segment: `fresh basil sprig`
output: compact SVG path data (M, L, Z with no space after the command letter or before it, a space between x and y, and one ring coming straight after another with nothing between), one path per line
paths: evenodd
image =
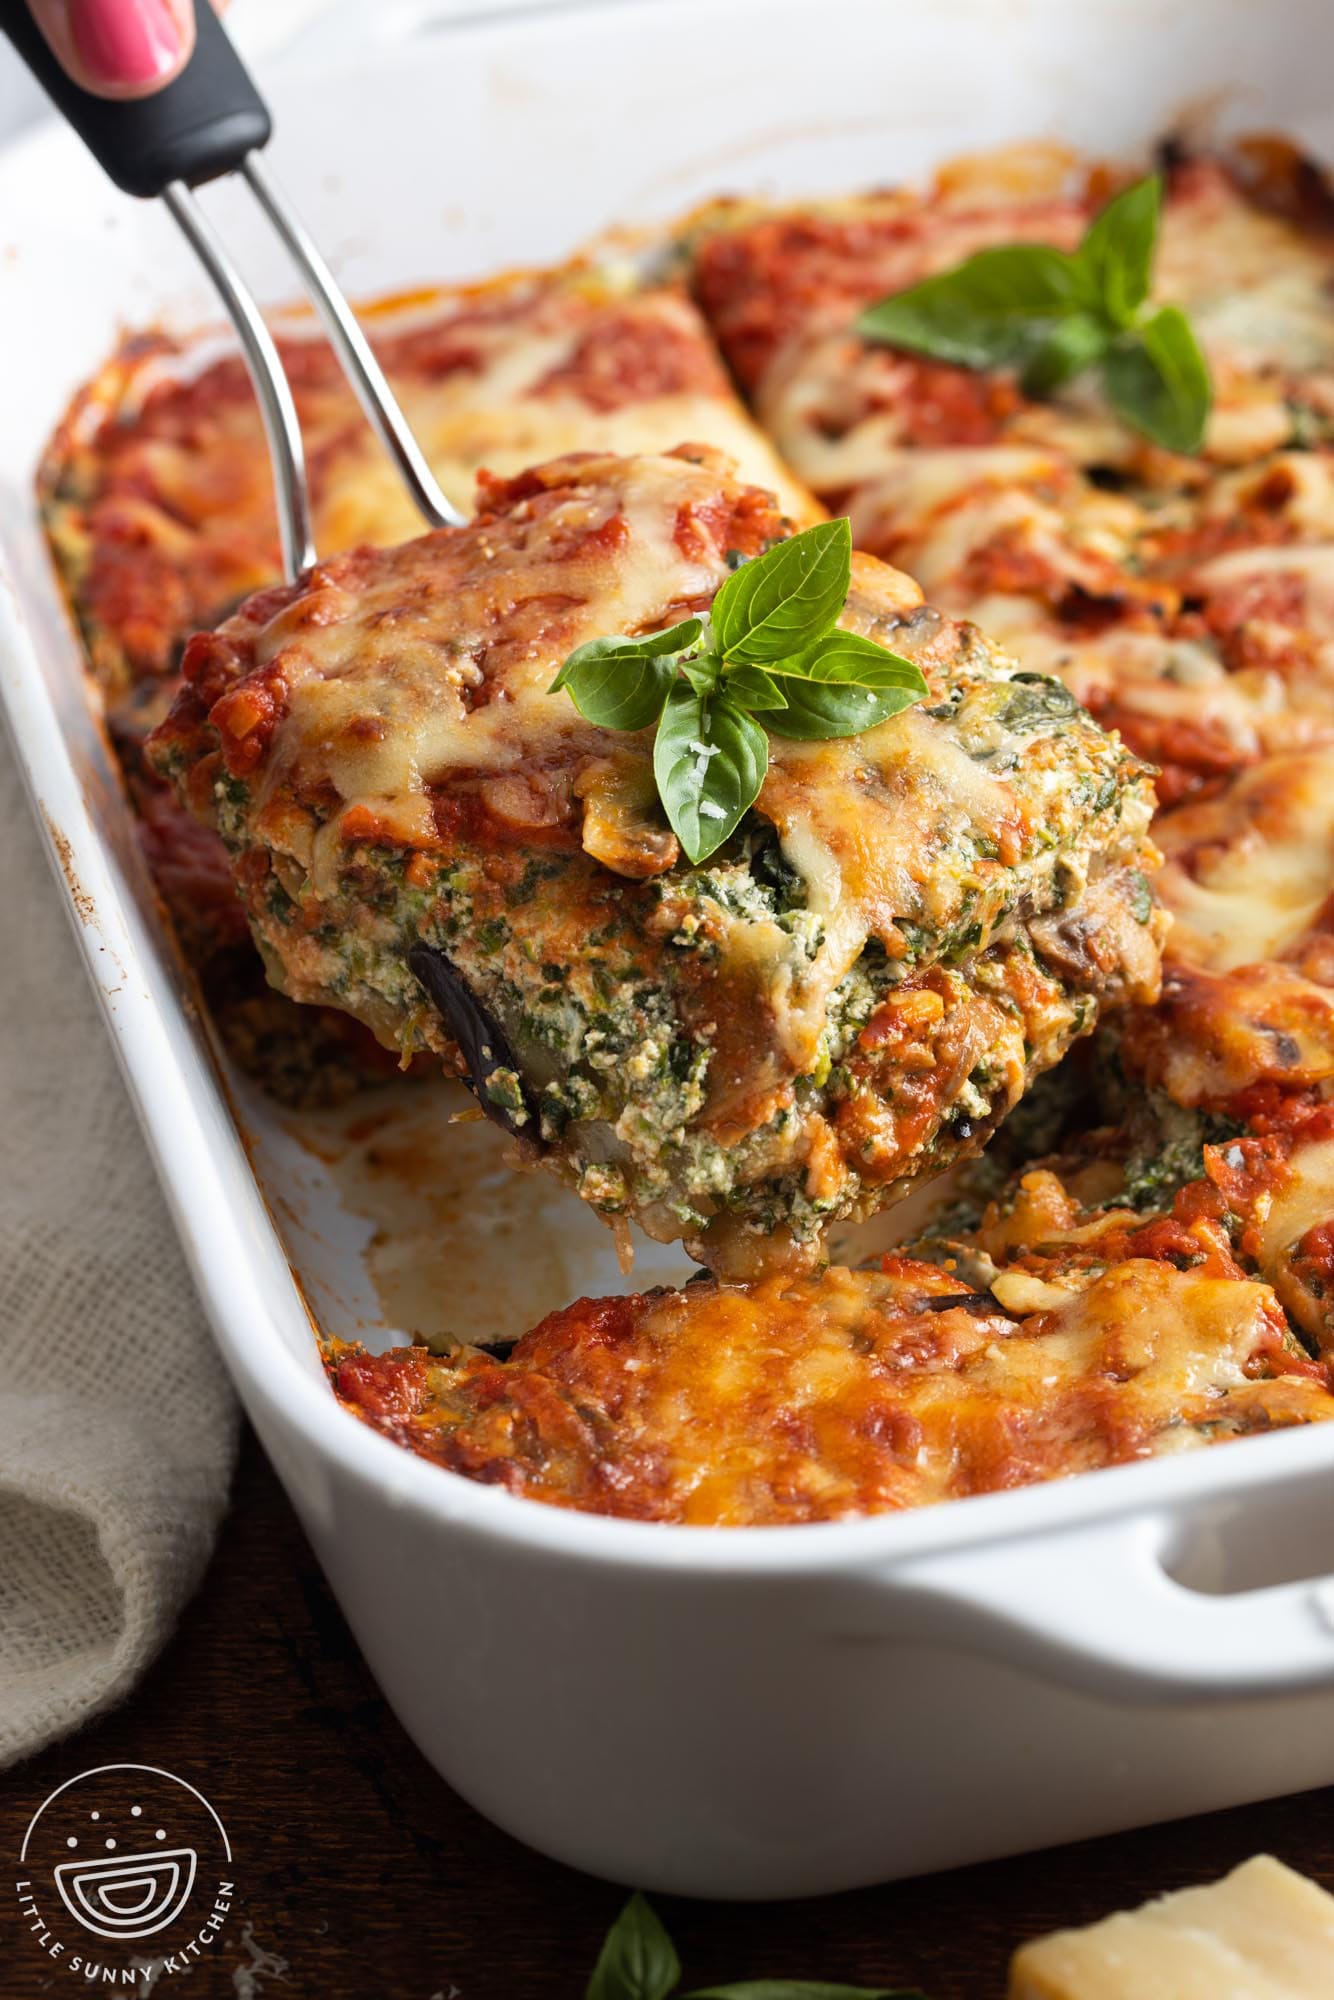
M1090 367L1100 367L1110 404L1127 423L1166 449L1189 454L1199 449L1212 401L1208 366L1184 314L1176 307L1147 308L1162 200L1162 180L1155 174L1126 189L1099 213L1073 254L1035 243L1000 246L977 252L952 271L936 275L865 310L857 324L864 337L973 369L1016 366L1025 392L1041 397Z
M741 566L719 587L706 618L693 618L648 637L604 637L580 647L567 658L549 691L566 690L584 718L603 728L637 731L656 725L653 763L656 785L668 818L692 864L706 860L731 833L760 793L768 765L768 734L813 741L857 735L921 699L928 689L918 666L874 641L836 626L851 583L851 530L847 518L812 526Z
M585 2000L669 2000L680 1984L681 1967L669 1935L643 1894L633 1895L611 1928L585 1993ZM926 2000L918 1989L853 1986L835 1982L777 1979L758 1980L705 1988L683 1996L683 2000Z

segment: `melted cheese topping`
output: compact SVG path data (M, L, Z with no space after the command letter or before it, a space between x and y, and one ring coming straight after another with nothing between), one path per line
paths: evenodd
M412 386L404 394L405 415L449 497L465 513L475 504L476 475L481 468L504 478L573 451L654 454L693 440L722 451L737 462L742 476L773 491L792 518L806 525L822 516L807 490L789 474L739 407L720 394L657 395L610 411L591 410L577 395L535 394L521 387L509 403L504 383L484 375L443 384ZM384 547L420 533L422 522L396 471L368 443L348 459L340 459L316 515L319 546L338 550L365 541ZM542 379L544 354L509 356L505 374Z
M975 159L959 185L947 173L932 192L716 215L697 250L697 292L783 454L830 504L849 511L858 543L906 567L936 604L1013 644L1028 667L1057 673L1164 776L1159 797L1169 807L1266 753L1334 740L1333 478L1328 451L1283 450L1303 424L1321 431L1334 407L1334 339L1328 305L1334 262L1331 232L1260 207L1238 174L1206 160L1173 171L1156 260L1155 297L1186 308L1209 353L1215 392L1202 465L1155 453L1115 419L1091 373L1040 404L1026 399L1008 374L976 375L863 342L851 327L857 308L997 240L1073 241L1103 192L1068 160L1058 180L1031 189L1005 154ZM1085 469L1114 472L1125 491L1105 492Z
M1309 931L1330 896L1334 875L1334 749L1269 759L1241 777L1221 799L1182 809L1160 825L1158 836L1168 856L1159 888L1175 919L1169 950L1172 958L1219 973L1289 954Z
M831 1269L817 1281L772 1280L750 1288L693 1287L662 1299L584 1301L544 1321L502 1364L476 1355L441 1365L418 1355L332 1359L338 1393L367 1421L388 1421L410 1447L460 1470L549 1502L599 1511L717 1526L813 1519L913 1506L1204 1444L1253 1425L1330 1419L1334 1398L1320 1382L1300 1375L1263 1379L1262 1360L1276 1348L1281 1317L1269 1287L1136 1258L1072 1291L1045 1290L1040 1309L1012 1319L933 1266L889 1259L884 1274Z
M1180 197L1166 203L1155 258L1153 297L1156 301L1179 304L1188 314L1204 348L1216 365L1257 372L1274 367L1300 372L1334 368L1334 329L1329 310L1329 284L1334 265L1334 250L1328 236L1256 207L1233 181L1220 172L1200 166L1192 170Z
M803 850L809 855L812 880L826 912L838 909L844 886L875 914L872 928L885 930L899 918L939 922L956 905L955 889L943 879L923 879L923 846L944 850L959 843L994 842L1015 811L1015 796L1004 777L975 759L933 719L914 708L862 736L825 742L775 742L763 799L765 811L778 827L790 860Z
M1156 1011L1134 1017L1127 1036L1135 1072L1162 1087L1181 1106L1218 1106L1230 1116L1249 1111L1243 1094L1258 1086L1301 1092L1316 1086L1326 1092L1334 1081L1334 991L1285 964L1265 961L1220 974L1197 970L1169 958L1162 1002Z
M928 197L899 194L774 211L718 212L697 250L697 289L723 343L785 458L818 493L851 512L861 545L904 562L935 600L965 608L943 592L971 549L1000 534L1029 537L1079 583L1064 545L1079 549L1104 497L1069 484L1078 467L1111 467L1180 485L1180 476L1115 419L1092 376L1079 377L1048 402L1029 402L1004 378L978 378L863 342L850 329L857 310L997 242L1035 239L1070 247L1099 204L1094 183L1066 168L1065 186L1027 195L1014 190L1004 155L979 158L962 188L945 181ZM1256 206L1230 172L1201 160L1173 175L1156 253L1154 298L1186 309L1211 361L1215 392L1205 451L1220 466L1255 461L1284 445L1293 430L1287 399L1295 378L1322 409L1334 391L1334 333L1328 308L1334 253L1331 236ZM1042 521L1035 492L1045 485L1057 511Z
M1257 455L1258 462L1238 471L1220 474L1208 483L1201 497L1200 517L1204 523L1235 518L1238 514L1280 516L1288 533L1305 541L1328 541L1334 538L1334 470L1327 455L1318 452L1285 450Z
M1334 543L1312 546L1253 547L1234 551L1200 567L1192 581L1205 591L1217 591L1229 585L1253 579L1292 578L1302 586L1302 626L1323 637L1334 636Z
M255 649L260 666L280 656L289 699L270 763L270 783L329 781L349 806L424 793L456 770L508 770L606 740L583 721L567 695L549 693L558 660L546 635L554 624L564 651L611 632L633 633L657 627L672 602L710 597L716 585L720 556L692 561L675 540L678 510L714 496L714 473L656 459L640 459L609 490L577 489L498 562L484 535L475 543L475 567L449 560L443 540L439 568L432 567L430 543L414 543L390 556L352 590L318 585L265 627ZM616 530L616 560L608 564L596 535L603 527ZM590 542L591 556L571 559L567 549L580 537ZM520 619L530 639L510 637ZM511 619L497 647L497 625Z
M974 609L978 622L1020 655L1028 667L1060 677L1078 699L1096 713L1114 707L1112 721L1126 733L1138 722L1144 726L1144 753L1162 758L1176 728L1182 732L1174 747L1188 754L1191 740L1226 746L1228 761L1240 766L1258 758L1264 749L1291 746L1297 727L1281 676L1265 669L1229 673L1210 646L1155 630L1119 625L1080 643L1044 624L1040 610L1030 604L1020 611L1014 599L981 600Z
M584 723L568 697L548 692L559 660L578 645L603 634L658 629L678 606L707 603L727 569L717 546L682 544L681 517L717 504L717 471L674 459L591 462L563 489L558 474L539 520L513 515L502 531L483 527L465 541L448 530L379 557L323 565L299 594L253 632L253 671L280 674L285 706L264 764L263 797L294 787L305 795L330 785L349 809L423 796L455 773L515 770L606 749L607 736ZM993 852L1025 825L1024 790L1059 789L1063 766L1033 761L1027 732L990 722L983 741L963 743L953 726L919 707L857 737L815 744L775 738L761 804L809 875L816 910L831 915L851 893L872 925L885 932L897 918L943 924L957 905L958 882L927 861L955 850L974 874L978 851ZM910 616L921 599L906 577L860 557L844 624L868 632Z
M1281 1255L1290 1249L1311 1229L1328 1222L1334 1215L1334 1140L1323 1140L1295 1148L1288 1157L1286 1174L1259 1220L1259 1258L1263 1269L1272 1274Z

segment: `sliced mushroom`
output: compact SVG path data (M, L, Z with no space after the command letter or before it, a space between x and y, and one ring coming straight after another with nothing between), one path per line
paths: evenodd
M575 784L576 795L583 801L582 844L585 852L610 870L629 879L646 880L669 869L678 858L679 844L673 831L663 823L651 766L644 758L624 756L595 759L582 770Z

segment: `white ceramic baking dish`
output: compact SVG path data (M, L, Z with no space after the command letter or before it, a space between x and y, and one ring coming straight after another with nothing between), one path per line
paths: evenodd
M481 1811L531 1844L582 1868L668 1892L773 1898L840 1888L1334 1781L1334 1425L867 1523L735 1531L660 1527L561 1513L467 1482L402 1453L337 1409L319 1372L306 1301L329 1327L392 1340L362 1257L371 1231L288 1121L216 1072L157 926L126 809L80 686L80 663L34 521L31 474L48 427L125 322L198 320L212 307L161 215L113 196L66 134L47 130L0 161L1 527L7 574L0 610L4 699L87 958L216 1333L240 1391L387 1697L428 1758ZM802 192L920 173L941 156L1015 136L1054 135L1118 152L1144 145L1188 108L1330 148L1334 18L1325 0L1100 0L938 0L920 8L878 0L636 0L438 20L429 6L337 8L265 76L279 119L274 159L354 292L554 256L613 219L663 215L722 187ZM610 1265L599 1230L569 1207L557 1221L568 1291L605 1287ZM514 1276L514 1237L481 1230L456 1277L473 1300ZM256 234L240 209L225 217L233 242ZM285 282L261 250L259 284Z

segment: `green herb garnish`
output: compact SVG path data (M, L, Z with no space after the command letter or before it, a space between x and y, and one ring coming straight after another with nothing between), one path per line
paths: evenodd
M668 1933L642 1894L636 1893L627 1903L608 1934L585 1995L585 2000L665 2000L677 1991L682 1969ZM869 1988L838 1983L781 1979L756 1980L700 1989L685 1996L683 2000L926 2000L918 1989Z
M1091 367L1099 367L1110 404L1128 424L1168 450L1190 454L1200 447L1212 397L1208 367L1186 317L1176 306L1147 307L1162 199L1162 180L1155 174L1127 189L1100 211L1073 254L1035 243L982 249L959 266L867 308L857 323L863 336L973 369L1015 366L1025 392L1042 397Z
M679 1987L681 1965L666 1929L642 1894L634 1893L609 1931L586 1991L585 2000L665 2000Z
M708 614L646 637L610 637L589 642L567 657L550 691L567 690L582 715L602 728L637 731L656 725L653 765L657 789L668 818L692 864L704 861L728 837L760 793L768 763L768 735L813 741L858 735L921 699L928 689L918 666L872 640L837 627L851 583L851 529L845 518L813 526L743 565L721 584Z

